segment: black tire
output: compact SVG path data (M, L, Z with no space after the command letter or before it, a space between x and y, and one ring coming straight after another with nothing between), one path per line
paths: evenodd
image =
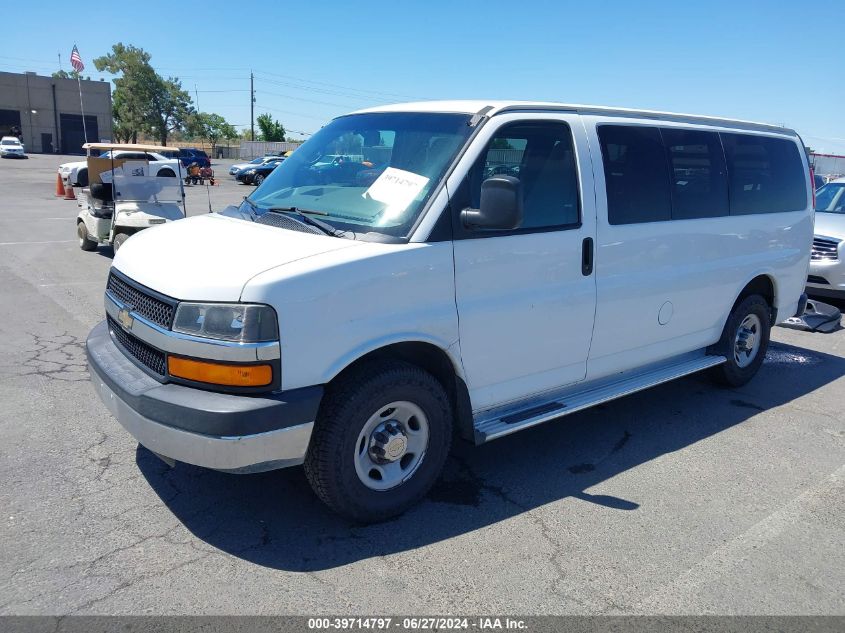
M254 176L253 180L253 184L256 186L260 186L263 182L265 177L261 174L258 174Z
M755 294L743 298L734 308L729 316L719 342L710 349L713 353L722 355L728 358L726 362L711 369L711 377L719 384L731 387L739 387L750 381L758 371L764 359L770 339L771 323L771 307L763 297ZM759 345L753 358L748 365L742 367L737 358L736 349L738 333L740 327L746 319L755 316L759 322L755 336L759 338Z
M172 170L168 169L162 169L157 173L157 177L175 177L176 175Z
M77 173L76 186L82 187L86 187L89 185L88 172L87 168L78 171Z
M112 244L113 250L116 254L119 249L125 242L130 236L126 233L121 232L114 235Z
M77 230L80 248L84 251L93 251L97 249L97 242L90 239L86 226L83 221L78 221L77 226Z
M334 511L357 522L366 523L381 521L399 515L423 498L440 476L450 448L452 433L452 412L446 392L438 380L419 367L402 361L375 361L361 366L328 388L319 412L304 463L305 473L312 488L319 498ZM422 410L428 420L428 443L420 463L408 478L394 488L377 491L365 485L356 472L355 459L359 436L371 416L387 405L398 400L411 402Z

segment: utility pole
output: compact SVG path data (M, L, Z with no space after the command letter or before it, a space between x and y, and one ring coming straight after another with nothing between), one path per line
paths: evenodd
M251 70L250 77L250 97L251 103L250 107L251 111L251 141L255 141L254 126L254 107L255 101L254 80L254 76Z

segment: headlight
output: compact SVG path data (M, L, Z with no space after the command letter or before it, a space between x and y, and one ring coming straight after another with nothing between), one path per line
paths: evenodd
M256 170L254 169L250 169L245 172L245 173L249 175L255 174L256 172Z
M278 326L275 312L270 306L247 304L216 304L180 303L177 308L173 326L174 331L201 337L246 343L274 341L278 340Z

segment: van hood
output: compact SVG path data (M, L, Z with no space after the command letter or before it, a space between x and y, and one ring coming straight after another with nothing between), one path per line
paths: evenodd
M293 231L213 214L180 220L143 230L126 241L115 256L113 266L122 273L141 284L176 299L203 301L239 301L244 285L255 275L288 263L329 252L361 245L353 240Z
M836 238L841 240L845 240L845 214L826 212L816 212L815 217L815 221L814 234L816 235Z

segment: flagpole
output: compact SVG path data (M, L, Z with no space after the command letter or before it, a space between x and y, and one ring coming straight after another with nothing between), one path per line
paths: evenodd
M75 43L71 57L71 64L77 74L78 85L80 101L80 107L82 118L83 132L86 145L88 143L87 130L81 85L81 72L84 67L81 60ZM75 67L77 61L79 64L80 68ZM74 53L76 58L74 61Z
M87 132L87 128L85 118L84 108L82 95L81 84L81 80L79 74L77 74L78 85L79 87L80 105L82 116L83 129L85 141L86 145L88 143Z

